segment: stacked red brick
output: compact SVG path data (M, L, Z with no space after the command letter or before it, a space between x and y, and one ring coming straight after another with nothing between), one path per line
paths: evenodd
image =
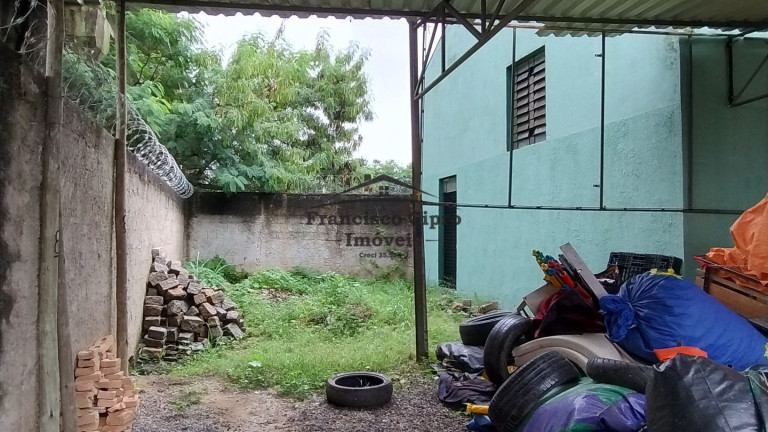
M75 371L75 401L77 409L77 418L78 432L129 432L136 417L136 410L138 406L138 396L131 379L125 376L121 369L121 359L115 356L115 342L113 336L108 336L99 340L87 350L77 352L77 367Z
M180 261L169 261L160 248L154 248L152 252L153 262L150 269L144 306L143 334L141 355L152 357L163 357L168 360L176 360L179 355L206 348L209 339L217 340L224 336L239 339L243 337L243 318L235 303L224 295L220 288L208 287L185 270Z

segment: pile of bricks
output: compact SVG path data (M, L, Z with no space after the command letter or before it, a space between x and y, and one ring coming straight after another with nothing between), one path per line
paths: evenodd
M169 261L161 248L154 248L152 252L153 262L150 269L144 306L143 333L141 355L145 357L160 358L172 361L196 351L205 350L209 345L209 340L223 342L230 338L240 339L244 336L243 329L244 320L235 303L224 295L220 288L207 286L184 269L180 261Z
M138 395L130 378L125 376L121 369L121 359L115 356L115 341L113 336L106 336L98 341L87 350L77 352L77 367L75 371L75 402L77 409L77 432L129 432L136 417L136 410L138 406Z

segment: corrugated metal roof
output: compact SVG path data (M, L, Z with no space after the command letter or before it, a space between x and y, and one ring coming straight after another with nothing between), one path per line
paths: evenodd
M502 16L524 5L519 15L521 21L544 23L562 27L572 27L586 22L585 31L609 28L616 30L653 26L658 28L703 27L726 29L768 28L768 0L507 0L501 11ZM307 17L311 16L345 18L387 17L394 18L424 16L439 4L441 0L126 0L133 7L155 7L177 12L181 11L231 15L238 13L269 15ZM481 12L481 0L454 0L450 3L459 11L471 18L477 18ZM488 0L488 14L492 14L496 1Z

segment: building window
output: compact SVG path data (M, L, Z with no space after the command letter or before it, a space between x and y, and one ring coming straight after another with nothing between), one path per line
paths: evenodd
M545 56L543 48L516 62L512 70L508 72L510 83L510 89L509 93L511 110L510 125L512 149L516 149L546 140L546 102L545 79Z

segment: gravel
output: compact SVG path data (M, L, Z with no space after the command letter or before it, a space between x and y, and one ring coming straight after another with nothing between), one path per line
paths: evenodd
M160 376L140 377L138 385L141 390L139 412L132 432L265 432L270 431L315 432L358 431L397 432L404 431L443 432L464 431L467 418L442 406L436 397L437 382L418 374L397 381L392 402L378 409L358 410L335 407L326 402L323 395L317 395L305 401L298 402L277 395L271 390L250 391L235 389L224 384L215 377L202 377L182 379Z

